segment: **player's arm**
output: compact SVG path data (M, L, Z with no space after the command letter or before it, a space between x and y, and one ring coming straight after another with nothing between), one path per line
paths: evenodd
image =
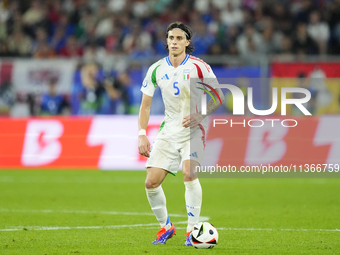
M207 105L207 114L205 115L203 115L200 113L203 117L204 118L212 113L216 110L221 106L220 101L221 99L222 105L223 105L225 101L225 97L221 89L219 88L217 88L215 89L218 95L218 96L214 93L213 92L213 97L217 103L215 106L215 103L213 99L210 99Z
M144 92L143 95L139 113L138 125L139 127L139 134L138 138L139 142L138 145L139 153L144 156L149 157L150 155L149 153L151 150L150 142L148 140L145 132L149 121L150 114L150 110L152 99L152 97L147 95Z
M192 128L199 124L204 118L212 113L220 107L220 106L224 104L225 100L224 94L220 88L216 88L217 96L214 92L213 95L213 97L217 103L215 106L215 103L213 99L210 99L207 105L207 113L206 115L202 115L200 112L191 114L185 117L182 123L185 128L189 127ZM222 104L220 102L221 99Z

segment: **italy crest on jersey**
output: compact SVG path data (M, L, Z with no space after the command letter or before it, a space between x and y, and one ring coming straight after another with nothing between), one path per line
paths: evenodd
M184 75L184 80L189 80L190 69L184 69L183 73Z

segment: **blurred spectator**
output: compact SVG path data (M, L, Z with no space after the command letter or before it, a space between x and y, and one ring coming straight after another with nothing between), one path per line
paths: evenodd
M14 13L19 12L20 8L23 6L19 5L19 1L17 0L7 0L7 8L9 15L5 21L9 21L9 18L10 20L12 16L13 18Z
M0 22L0 40L3 40L7 38L7 27L5 22Z
M215 37L217 42L221 45L223 45L224 41L225 35L227 32L227 28L230 29L231 27L232 26L227 27L222 21L221 17L220 12L219 10L211 6L210 13L211 14L210 19L211 19L209 23L208 21L208 33Z
M150 16L150 8L148 2L145 0L140 0L138 1L133 1L132 6L132 12L134 16L138 19L142 19ZM178 9L177 13L179 14L179 19L182 20L181 17L181 15L186 16L188 16L184 14L187 13L186 9L184 8L183 10L184 5L182 3Z
M292 41L289 36L283 36L279 50L278 49L279 59L282 61L292 61L294 58L292 47Z
M69 115L69 105L63 95L57 93L57 88L56 90L57 83L57 79L53 78L51 78L48 85L48 91L41 96L40 111L40 115L47 115L51 116L58 115Z
M311 94L311 98L308 102L303 104L304 107L313 115L315 114L316 108L316 101L315 103L316 91L312 88L310 87L311 81L311 79L306 76L306 73L302 72L300 72L297 77L298 81L295 87L307 89ZM298 116L302 116L304 115L299 108L294 105L292 107L292 115ZM306 96L302 93L293 93L293 98L303 98Z
M68 58L81 57L83 54L83 49L81 45L78 42L75 36L70 36L68 38L65 46L61 48L58 54L60 56Z
M247 9L244 9L242 10L243 14L243 22L242 26L243 28L244 24L248 24L249 23L253 24L255 21L254 16L251 10Z
M165 4L163 8L159 14L158 21L164 24L168 24L172 21L173 11L170 7L170 5ZM191 13L190 17L188 18L192 19L193 15L192 14L195 14L195 10L193 10L193 13ZM156 4L155 9L157 9L157 5ZM172 1L167 1L170 2Z
M7 42L9 51L15 56L23 56L21 57L29 56L31 55L31 51L32 41L29 36L23 33L23 31L19 28L17 28L13 33L13 34L9 36Z
M238 56L239 54L237 46L235 43L231 43L231 45L230 43L227 49L227 52L226 53L233 56Z
M120 50L119 49L119 43L118 45L119 36L115 37L115 35L112 35L113 37L107 40L107 44L105 50L105 56L102 56L104 57L100 59L100 62L104 70L104 71L109 72L112 70L119 71L117 72L122 71L127 69L130 61L130 55L125 54Z
M11 108L14 104L15 100L15 95L14 90L10 81L7 80L0 84L0 116L8 116L10 112Z
M227 30L223 39L222 44L225 49L226 52L230 52L230 49L234 47L236 47L236 43L238 38L238 30L236 26L229 26ZM232 51L234 51L233 49ZM237 52L237 49L236 50Z
M172 20L176 20L187 24L191 18L193 12L192 9L189 10L188 4L181 2L182 3L178 6L177 6L176 10L173 14ZM190 18L188 14L190 11L191 13ZM144 12L147 13L149 12ZM200 18L200 15L199 16Z
M41 2L38 0L32 0L30 8L25 12L23 16L23 20L26 25L32 25L36 24L44 20L46 14L45 5Z
M77 1L71 0L64 0L64 7L69 15L69 23L72 24L78 24L82 16L82 15L85 11L90 9L92 13L93 11L90 5L91 2L87 0L75 0Z
M162 27L160 27L157 29L156 36L155 49L157 54L160 55L165 55L167 54L167 50L165 48L166 43L165 41L166 35L165 30L166 32L166 28Z
M242 2L243 7L246 8L250 9L251 10L255 10L260 4L258 0L241 0Z
M194 1L194 8L199 11L199 12L203 14L207 12L209 9L209 1L203 0L198 0Z
M229 3L235 8L240 8L241 6L241 1L239 0L212 0L212 3L216 8L221 9L225 9Z
M317 44L319 49L319 53L324 55L327 51L327 45L330 35L329 27L327 23L325 22L321 22L320 20L320 16L318 12L319 11L313 11L310 15L310 23L309 23L307 28L308 34Z
M328 2L329 6L327 10L328 18L328 23L330 27L331 32L330 49L330 53L340 55L340 0L335 0L329 3Z
M242 24L243 20L243 14L241 10L237 7L234 6L231 2L232 1L228 1L226 9L222 10L221 13L221 18L223 23L228 26L239 26Z
M122 34L121 30L117 29L115 29L115 31L107 37L106 37L105 41L105 45L104 45L107 51L110 52L114 51L121 50L122 45L121 47Z
M98 77L99 69L97 65L93 63L89 63L84 65L81 69L81 82L82 86L78 94L78 98L80 101L80 108L78 114L81 115L90 115L103 113L103 109L105 105L106 91L101 81Z
M32 43L32 53L36 53L36 52L41 45L46 44L48 40L48 36L46 30L42 27L38 27L35 32L35 39Z
M291 14L290 14L288 9L284 4L279 2L275 2L272 6L272 11L270 14L273 20L274 25L275 23L275 28L279 31L283 32L284 33L291 33L292 29L292 19Z
M143 49L149 49L151 46L151 42L152 38L151 38L150 34L142 30L141 25L137 23L133 24L133 25L131 33L127 34L124 39L123 42L123 48L124 52L128 54L134 51L137 45Z
M107 3L106 1L104 2L99 3L99 5L97 9L98 10L94 12L93 15L91 15L94 19L95 23L97 23L104 19L105 19L110 16L111 13L109 8L107 7ZM89 13L91 13L90 11Z
M30 107L27 101L27 95L22 94L17 92L16 99L13 106L11 108L10 112L10 116L14 118L20 118L29 117L30 115Z
M4 23L9 19L10 15L9 4L9 0L3 0L0 5L0 23Z
M108 3L108 7L112 12L117 13L118 13L123 10L126 3L126 0L109 0Z
M130 17L128 13L125 12L119 15L119 27L120 33L123 39L127 34L129 34L130 33L132 28L131 27L130 21ZM118 30L114 31L117 32L117 31Z
M151 46L152 38L150 37L151 38L140 39L137 39L134 43L134 45L130 53L129 59L130 58L134 61L142 61L146 59L149 59L153 57L153 49ZM148 35L149 35L149 33L145 33ZM140 38L143 36L141 35L140 35ZM151 27L148 29L152 29ZM165 39L165 35L163 38ZM147 41L150 40L150 42Z
M326 83L326 77L327 79L325 72L319 67L321 66L316 66L312 72L310 74L310 87L314 92L315 90L315 103L316 113L317 115L328 114L333 114L338 112L332 112L331 108L330 106L333 100L333 95L330 91Z
M246 44L247 50L247 54L242 56L243 58L244 63L245 63L248 65L254 65L252 66L260 65L261 63L261 56L263 56L262 52L260 47L256 45L251 36L247 40L247 46Z
M308 23L310 14L313 10L313 4L312 0L301 0L303 1L299 1L295 2L298 4L296 6L297 8L295 16L295 23Z
M255 30L252 24L249 23L245 25L244 32L238 37L237 42L237 46L238 50L242 56L246 56L250 53L254 53L259 52L261 46L262 40L261 35L257 32Z
M277 47L274 37L272 28L268 27L263 31L262 36L262 44L260 45L260 49L261 53L266 54L271 54L275 52Z
M59 27L55 32L53 36L48 39L49 45L53 48L55 52L59 52L66 44L65 29L61 27Z
M153 57L153 53L151 50L151 48L143 48L146 46L144 46L138 41L136 44L136 45L130 55L131 60L136 61L142 61L146 59L149 59Z
M195 35L192 40L193 45L194 43L195 51L195 55L199 56L200 55L207 54L210 47L214 42L215 40L215 38L209 34L208 35L207 25L202 21L201 21L194 25L194 27Z
M85 47L83 57L83 62L86 63L94 63L92 62L98 63L102 61L106 56L106 52L104 47L98 46L95 42L91 42L88 46Z
M268 24L264 29L262 33L262 42L260 48L261 53L266 54L272 54L278 52L280 47L280 43L282 42L282 34L277 32L273 29L272 23L268 23Z
M27 93L26 96L26 100L29 111L30 116L36 116L39 114L40 108L39 110L38 98L36 94L32 93Z
M335 0L333 1L329 1L328 4L327 15L328 13L328 22L331 30L332 30L337 26L339 25L340 19L340 0Z
M340 22L339 24L334 30L334 38L332 44L332 52L335 54L340 54Z
M0 57L10 57L14 56L10 51L6 42L5 41L1 41L0 44Z
M60 0L50 0L48 3L48 12L47 17L48 15L48 19L52 24L53 27L56 24L60 21L60 15L62 11L62 6Z
M110 112L114 114L128 114L132 113L133 109L132 108L132 93L131 89L132 81L128 73L129 72L124 71L124 72L119 73L115 79L106 82L106 89L109 96L111 100L111 110Z
M11 14L9 18L6 22L6 27L7 34L11 34L15 31L14 30L18 28L23 29L24 26L23 21L22 15L20 11L18 6L16 6L16 2L13 2L10 7L12 7L10 14L11 12Z
M222 54L222 49L220 44L216 43L214 43L209 49L208 53L209 55L213 55L217 56Z
M44 42L39 45L37 50L35 54L34 55L35 58L40 59L46 59L55 58L56 56L56 55L53 49L45 42Z
M98 23L95 30L95 34L96 38L101 38L103 39L113 33L115 27L116 19L116 15L114 14L112 14L105 18L102 18Z
M94 35L96 27L96 22L97 22L95 17L90 10L85 10L82 14L80 20L75 29L75 33L76 37L82 40L86 41L88 36Z
M56 31L60 29L64 31L64 37L67 38L75 33L75 26L70 21L70 19L67 13L65 12L61 12L60 15L59 22L55 23L52 27L51 36L52 34L52 38L56 32Z
M314 54L318 53L318 49L316 44L307 33L307 28L305 23L299 23L297 26L295 34L295 38L293 43L293 47L294 53L300 56L310 54Z
M38 0L32 0L30 8L23 14L22 18L27 32L33 37L35 28L41 25L42 25L46 18L47 14L47 6Z
M191 14L189 18L189 23L195 26L197 24L202 23L200 22L206 23L203 19L202 21L202 16L197 10L193 10L192 9ZM172 18L171 16L171 20L173 20Z
M72 0L65 0L61 2L62 8L62 9L68 13L72 13L74 12L76 7L74 1Z

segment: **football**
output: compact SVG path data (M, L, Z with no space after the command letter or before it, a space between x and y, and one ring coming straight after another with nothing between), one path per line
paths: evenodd
M217 244L218 240L218 233L216 228L211 224L207 222L200 222L196 224L195 224L192 230L191 231L192 246L198 249L207 249L212 248Z

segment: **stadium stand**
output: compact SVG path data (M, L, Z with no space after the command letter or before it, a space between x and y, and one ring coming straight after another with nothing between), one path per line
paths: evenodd
M182 21L190 25L195 32L194 43L196 48L195 55L207 60L209 64L225 67L234 65L251 66L268 66L268 58L286 61L300 59L306 56L316 57L340 54L340 0L286 0L282 1L256 0L136 0L108 0L104 1L90 0L46 0L16 1L2 0L0 7L0 58L70 59L78 61L79 66L75 72L72 93L63 96L71 101L71 114L135 114L140 100L139 89L145 71L142 67L149 65L153 60L165 55L165 31L168 24L173 21ZM81 69L93 64L97 64L97 71L92 78L98 89L95 91L103 91L99 109L88 111L81 110L83 94L82 89L86 89L81 80ZM19 98L29 98L39 105L41 95L32 93ZM30 115L40 115L39 111L31 111ZM124 75L131 76L124 79L129 82L120 82ZM155 113L162 113L161 107ZM10 81L2 79L2 84Z

